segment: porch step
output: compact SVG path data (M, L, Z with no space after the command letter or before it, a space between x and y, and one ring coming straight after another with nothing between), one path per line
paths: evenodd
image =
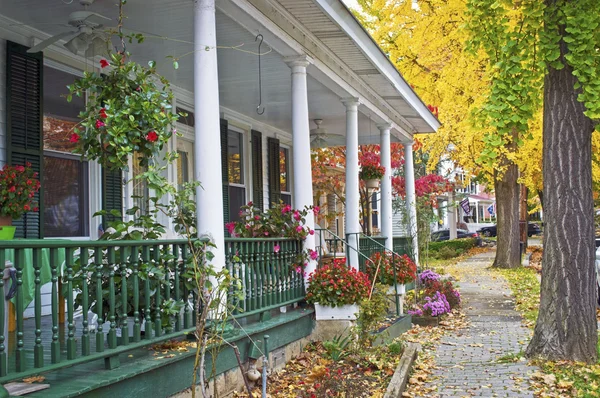
M91 397L167 397L188 388L191 384L195 352L192 348L186 352L173 351L156 353L148 347L136 350L120 355L121 366L112 370L105 370L103 361L96 361L72 367L60 369L43 374L45 378L43 382L49 384L50 388L43 391L27 395L27 397L41 397L45 398L82 396ZM264 334L269 334L270 351L310 335L314 326L314 310L309 308L298 308L275 316L263 322L256 322L244 324L244 329L227 340L238 344L244 362L247 358L250 346L248 335L254 340L262 339ZM226 348L221 353L217 362L217 373L221 373L238 366L232 348ZM210 365L210 357L206 361Z

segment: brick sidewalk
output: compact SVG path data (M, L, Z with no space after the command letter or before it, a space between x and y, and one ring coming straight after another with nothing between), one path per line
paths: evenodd
M487 269L493 260L494 253L484 253L467 259L456 266L462 276L459 284L463 302L463 309L470 323L470 327L444 337L435 354L436 368L426 387L438 386L437 391L432 397L534 397L529 388L528 374L534 372L536 368L529 366L525 362L497 363L497 359L509 354L515 354L525 350L530 337L530 331L521 325L521 318L514 308L514 300L506 282L498 276Z

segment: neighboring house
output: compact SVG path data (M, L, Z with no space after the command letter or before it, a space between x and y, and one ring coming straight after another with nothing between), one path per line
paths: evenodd
M224 222L237 220L239 207L251 200L263 209L280 200L299 208L313 204L310 157L309 119L327 119L330 132L345 136L350 159L345 176L347 212L344 232L359 232L358 195L358 143L382 142L382 152L389 151L389 142L404 142L406 155L411 157L414 133L435 131L440 125L383 52L340 0L129 0L125 6L127 29L151 33L143 45L127 44L136 62L157 61L160 73L171 81L175 95L174 108L189 113L176 127L183 136L173 138L169 149L179 152L179 160L166 171L171 183L199 180L203 184L197 199L199 233L212 239L216 245L214 265L227 268L241 241L224 236ZM41 173L40 211L15 222L18 237L27 241L0 243L0 259L11 259L23 282L17 290L17 303L25 302L25 285L31 287L31 304L25 313L18 311L9 337L5 330L0 339L9 343L0 347L0 384L64 365L89 366L77 374L47 373L51 394L78 394L85 390L115 396L169 396L189 386L190 380L181 376L181 360L191 369L193 356L187 354L160 366L144 347L194 329L190 323L178 321L175 329L140 340L139 330L128 347L123 340L106 341L106 330L94 333L91 353L85 349L90 331L86 317L76 318L70 302L65 309L60 282L68 284L69 259L58 261L58 249L93 246L101 220L92 214L102 209L125 211L137 205L143 214L152 193L145 184L132 182L133 176L144 171L132 165L126 173L111 172L74 154L68 137L86 98L65 102L66 87L86 71L98 71L100 57L86 58L67 49L61 39L35 55L26 50L51 36L65 32L70 13L82 10L77 1L43 0L3 0L0 12L0 165L30 163ZM267 287L248 288L244 299L249 307L247 325L256 317L303 301L303 283L282 278L277 293L267 297ZM249 333L271 334L274 350L309 335L313 324L311 311L289 311L265 327L246 326ZM392 236L391 185L388 173L381 186L378 226L385 236ZM89 9L117 21L115 1L96 0ZM235 338L246 360L251 345L242 335ZM91 360L104 359L108 370L118 365L121 352L121 371L104 370ZM256 35L264 36L260 71ZM260 72L263 114L257 114ZM2 306L0 324L15 315ZM180 300L177 289L156 292ZM176 71L167 56L182 56ZM229 362L218 365L221 373L237 365ZM308 238L304 245L315 248L314 238ZM38 262L27 255L32 252L43 257ZM132 355L124 355L140 348L140 357ZM33 276L39 265L42 278ZM248 267L259 259L247 258ZM178 273L168 273L165 278L176 278ZM413 173L411 161L405 173ZM314 227L314 220L309 216L308 225Z

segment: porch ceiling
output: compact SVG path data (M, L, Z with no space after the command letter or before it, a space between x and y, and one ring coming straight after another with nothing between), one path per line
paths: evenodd
M262 56L262 102L266 109L264 115L258 115L255 110L258 103L258 45L253 34L220 11L217 11L217 32L220 103L225 107L287 132L291 132L291 82L290 69L283 61L283 57L274 51ZM189 0L129 0L125 8L126 16L125 27L146 34L147 38L143 44L127 44L128 50L132 52L134 61L143 62L156 59L161 74L167 77L174 85L193 93L193 2ZM11 26L7 28L20 30L39 40L70 29L64 26L70 13L82 9L77 0L68 5L62 0L0 0L0 14L24 26ZM308 80L310 119L323 119L323 126L332 134L345 134L345 107L340 103L339 96L309 75ZM377 118L371 121L369 110L361 108L359 115L359 133L362 142L378 142L379 133L375 125ZM112 26L116 25L118 11L114 0L96 0L90 9L113 19ZM168 56L180 57L178 70L173 69ZM96 63L91 58L85 61L90 68ZM261 47L263 53L270 48L266 44ZM367 79L378 79L373 76L362 76ZM407 116L411 116L413 111L407 110ZM63 42L57 44L61 49ZM311 120L311 128L315 127Z

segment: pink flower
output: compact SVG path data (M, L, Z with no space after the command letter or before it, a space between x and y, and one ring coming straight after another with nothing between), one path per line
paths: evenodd
M100 64L101 68L104 68L110 65L108 61L104 59L102 59L101 61L100 59Z
M275 253L279 253L280 249L280 246L278 245L274 245L274 249L273 247Z
M105 123L103 121L99 120L97 120L95 124L95 127L98 129L105 126Z
M310 235L314 235L315 231L314 230L310 230L309 233Z
M285 205L282 209L282 214L285 214L291 211L291 206L289 205Z
M228 222L230 223L226 223L225 225L227 229L229 234L233 234L233 233L235 229L235 223L233 222Z
M295 270L297 273L301 274L302 272L302 267L298 266L297 266Z
M314 250L309 249L309 257L313 260L317 260L318 256L318 252Z
M77 143L79 141L80 137L78 134L74 133L72 134L71 134L70 138L70 142L73 143Z
M260 216L259 215L255 215L254 218L256 220L260 220Z
M268 236L269 234L268 230L267 232L266 230L264 233L265 236Z
M301 226L297 226L296 229L297 232L301 232L303 231L303 227Z
M320 211L320 207L319 206L315 206L313 209L314 215L316 216L318 215Z
M300 221L301 219L300 213L296 210L296 212L295 210L293 216L296 221Z

